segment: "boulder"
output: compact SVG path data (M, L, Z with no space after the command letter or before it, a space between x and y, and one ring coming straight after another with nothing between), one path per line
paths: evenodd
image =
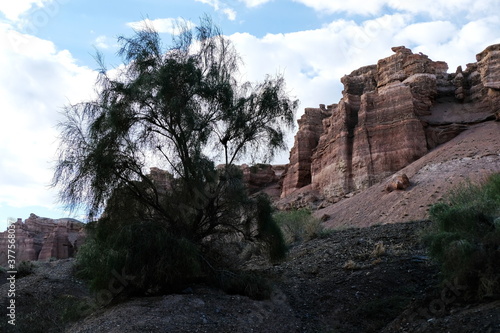
M386 192L391 192L397 190L404 190L411 186L410 180L406 174L402 174L394 177L386 187Z

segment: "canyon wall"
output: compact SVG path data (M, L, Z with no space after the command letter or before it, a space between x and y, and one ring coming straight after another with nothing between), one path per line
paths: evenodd
M58 259L63 259L73 257L85 240L84 224L74 219L59 219L55 220L47 218L39 217L32 213L24 222L20 218L13 224L15 238L15 260L18 265L23 261ZM9 233L6 231L0 233L0 266L6 266L8 262L8 255L7 251L9 243Z
M342 197L349 193L365 189L403 168L424 155L433 148L450 140L473 124L494 119L500 115L500 44L490 46L477 55L475 63L467 64L465 71L459 66L455 73L447 73L448 65L442 61L433 61L421 53L415 54L404 46L392 48L394 55L378 61L377 65L363 67L341 78L344 88L340 103L317 109L308 108L299 121L299 128L290 156L290 161L283 181L282 198L309 184L327 198Z

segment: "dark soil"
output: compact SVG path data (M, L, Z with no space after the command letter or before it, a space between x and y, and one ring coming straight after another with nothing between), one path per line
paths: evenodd
M192 286L183 294L130 299L111 306L92 298L83 284L72 277L72 259L46 263L37 263L34 273L17 281L16 307L16 328L6 324L5 315L0 324L0 331L5 332L221 332L433 332L500 332L500 303L493 300L479 304L467 304L461 298L462 288L449 281L440 286L437 267L427 258L425 250L420 243L420 233L430 222L420 221L332 231L319 238L295 245L291 248L287 261L277 265L262 264L257 258L249 262L248 267L259 270L274 283L274 292L270 300L258 301L236 295L227 295L220 291L200 285ZM3 309L7 304L8 284L2 284L0 288ZM3 283L7 276L1 276Z

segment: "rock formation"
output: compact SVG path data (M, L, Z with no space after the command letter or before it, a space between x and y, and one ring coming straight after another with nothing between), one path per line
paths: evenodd
M298 121L299 126L299 130L295 137L294 149L290 151L290 162L287 168L283 186L282 196L286 196L295 189L303 187L311 183L311 159L312 153L318 144L323 127L323 119L331 115L332 111L331 107L326 108L323 104L318 108L306 108L304 113Z
M27 260L48 260L52 258L63 259L73 257L85 239L84 224L76 220L68 218L55 220L46 218L39 217L31 213L30 217L23 222L20 218L14 223L15 233L15 258L17 263ZM7 265L8 231L0 233L0 266Z
M431 149L452 139L473 124L494 119L500 108L500 44L490 46L476 56L477 63L468 64L465 70L460 67L452 74L447 73L448 67L444 61L433 61L422 53L416 54L403 46L391 48L396 54L378 61L377 65L363 67L343 77L341 81L344 85L343 96L339 103L326 108L308 109L299 121L299 130L295 138L295 143L290 153L290 163L283 183L282 198L309 184L327 198L342 197L349 193L364 189L384 179L423 156Z

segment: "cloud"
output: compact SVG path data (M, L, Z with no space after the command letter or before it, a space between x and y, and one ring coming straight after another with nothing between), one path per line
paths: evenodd
M230 8L226 8L222 10L223 12L227 17L230 21L235 21L236 19L237 14L236 11Z
M54 0L17 0L13 1L0 1L0 12L2 12L8 20L13 21L17 21L21 15L29 11L35 4L39 8L43 6L47 3Z
M444 0L430 0L408 1L386 0L388 7L395 10L404 11L415 15L424 14L434 19L440 19L444 17L451 17L455 20L460 21L465 18L471 20L494 14L495 16L500 10L500 3L496 0L456 0L452 1Z
M247 80L253 81L262 80L266 74L283 73L291 93L301 98L301 109L308 107L316 107L320 104L331 104L339 101L343 87L340 81L341 77L360 67L376 63L378 59L391 55L392 51L394 31L399 31L407 25L407 18L401 15L387 15L382 17L360 23L347 20L336 20L320 29L310 30L284 34L268 34L261 38L244 33L233 34L230 37L244 61L244 75Z
M332 0L293 0L296 2L301 3L319 12L329 13L327 14L343 12L350 14L373 15L380 13L384 5L389 0L371 0L367 1L363 0L352 0L348 1Z
M475 19L500 12L500 2L497 0L456 0L452 1L446 0L423 0L415 1L393 0L372 0L368 1L362 0L353 0L349 1L339 0L293 0L317 11L329 14L338 13L345 13L353 15L363 15L368 16L379 15L383 11L391 13L408 13L414 15L418 15L423 14L433 19L441 19L445 17L454 17L458 22L464 18L471 19ZM243 0L246 2L259 2L259 0Z
M57 50L53 43L12 30L8 25L2 24L0 28L0 62L6 64L0 72L0 108L3 120L0 124L0 152L2 159L0 166L0 203L14 207L27 206L53 207L56 199L56 191L48 189L52 174L52 164L57 146L57 135L56 125L60 118L60 113L64 105L91 98L96 77L96 73L87 68L76 65L75 60L67 50Z
M160 33L169 33L174 35L180 33L184 24L189 30L196 25L193 22L179 18L166 18L162 19L154 19L156 20L145 19L141 21L127 23L126 25L136 30L143 30L147 28L147 27L151 27L155 30Z
M110 48L110 46L107 41L108 38L106 36L102 35L100 36L98 36L95 40L95 46L98 48L102 49L106 49Z
M398 42L407 46L420 45L437 45L445 43L454 37L458 32L456 27L453 23L446 21L435 21L433 22L423 22L409 25L396 34L395 38Z
M227 17L228 19L232 21L236 20L237 15L236 11L224 3L219 0L196 0L194 1L209 5L210 6L216 11L220 11L224 13ZM268 0L259 0L261 1L266 1Z
M240 2L242 2L248 7L256 7L263 4L273 1L274 0L240 0Z
M320 104L338 103L343 87L339 78L363 66L376 64L379 59L392 55L391 47L402 45L409 47L415 52L423 52L435 61L442 60L448 63L452 72L459 65L463 65L475 61L475 55L491 44L500 43L500 18L496 17L478 19L462 25L444 20L416 23L413 17L407 14L397 13L358 22L351 20L337 19L319 29L282 34L268 34L261 38L245 33L237 33L229 36L235 45L244 62L242 75L248 80L253 81L262 80L266 74L283 73L291 94L299 97L301 101L299 117L304 107L316 107Z

